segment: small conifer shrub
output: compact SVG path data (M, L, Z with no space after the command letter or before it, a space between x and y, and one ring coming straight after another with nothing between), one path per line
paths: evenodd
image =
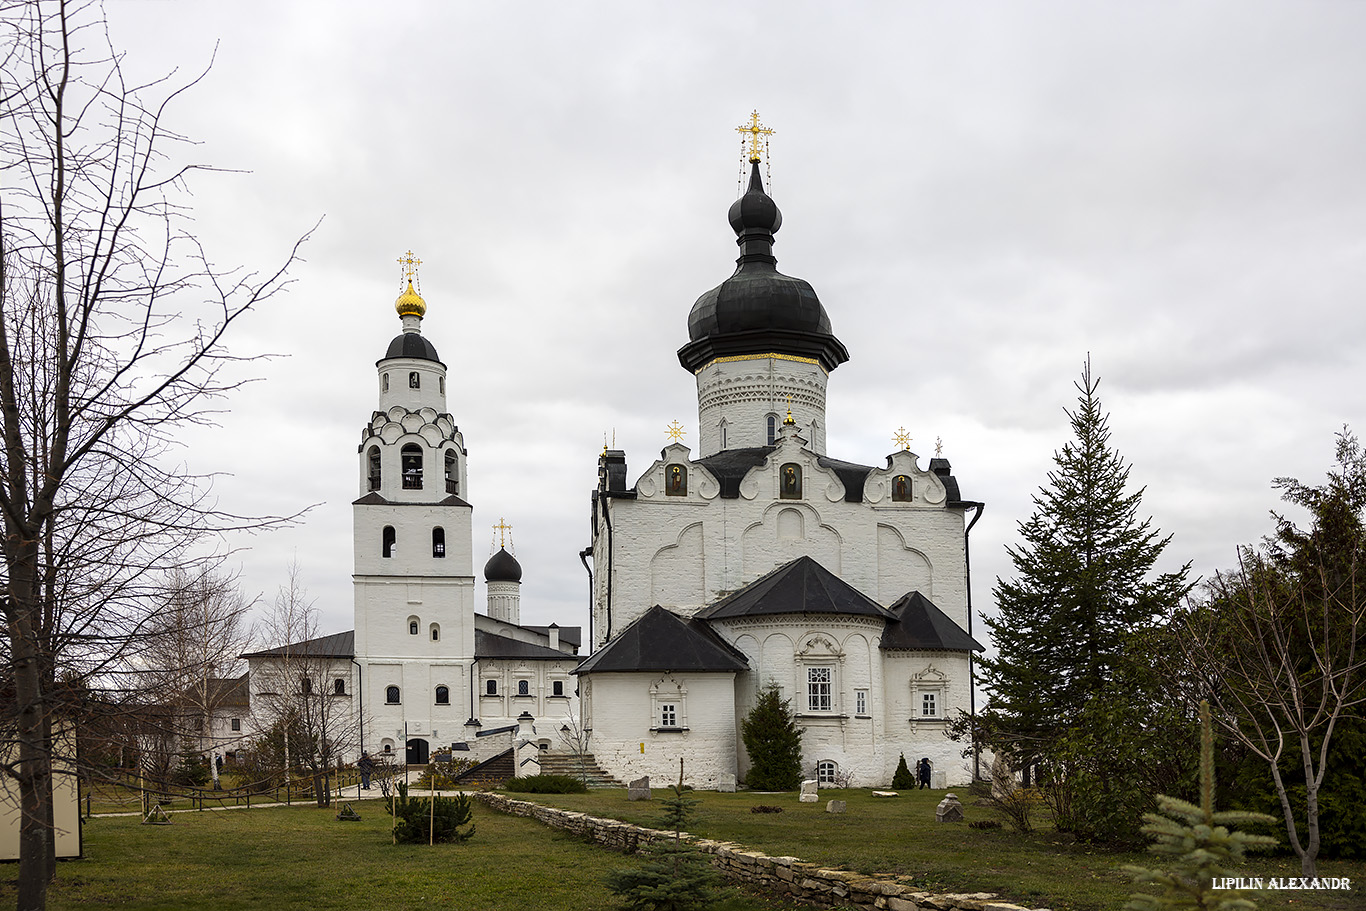
M683 831L701 801L691 796L683 783L683 762L680 758L679 783L669 786L669 795L661 801L664 812L661 824L674 832L674 838L647 848L647 861L641 866L614 870L607 878L607 888L620 897L631 911L703 911L719 900L720 875L712 866L708 857L689 841L683 841Z
M472 804L468 795L462 793L453 797L409 798L407 784L399 783L393 811L395 817L394 838L397 843L423 844L465 841L474 835L475 826L468 825L472 816Z
M908 766L904 753L901 753L898 765L891 783L891 787L898 790L911 789L915 788L916 784L915 778Z
M1214 878L1223 876L1230 867L1242 864L1247 848L1276 844L1274 838L1230 830L1231 824L1274 823L1274 818L1265 814L1242 812L1213 812L1214 774L1212 739L1208 701L1200 704L1201 732L1200 807L1166 795L1156 796L1161 813L1144 814L1147 822L1142 831L1155 839L1149 851L1170 857L1169 870L1153 870L1131 865L1124 868L1138 884L1157 886L1160 891L1153 893L1135 893L1124 907L1129 911L1171 911L1175 909L1207 909L1211 911L1256 911L1256 901L1245 890L1213 889Z
M798 726L789 701L783 699L775 685L761 691L758 701L742 722L742 737L751 765L745 782L750 789L764 791L785 791L798 789L801 781L801 745L803 730Z
M543 774L539 775L513 778L506 781L503 786L505 790L519 793L550 794L587 793L587 786L577 778L570 776Z

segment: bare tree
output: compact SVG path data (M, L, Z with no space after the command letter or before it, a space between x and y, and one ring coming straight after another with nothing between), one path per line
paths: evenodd
M1338 442L1338 470L1330 472L1328 484L1312 488L1292 479L1278 479L1287 500L1307 507L1313 516L1312 528L1304 532L1278 516L1278 532L1263 551L1243 550L1236 573L1215 577L1207 601L1177 618L1175 641L1182 646L1185 669L1208 697L1219 723L1268 765L1283 812L1290 844L1300 858L1304 875L1314 876L1320 843L1320 793L1329 764L1334 733L1366 702L1366 520L1366 460L1355 437L1344 431ZM1282 773L1282 759L1299 760L1305 779L1304 804L1299 807ZM1304 831L1296 822L1302 813Z
M164 705L173 707L179 733L207 761L214 784L218 788L218 754L221 738L216 729L215 714L232 695L242 663L240 656L251 644L245 616L251 605L237 587L235 578L205 566L194 572L178 566L168 574L165 597L143 636L145 645L136 663L145 669L155 686L147 689Z
M170 453L178 426L210 420L214 400L242 383L224 343L234 322L282 285L284 269L265 276L215 271L196 241L177 198L196 166L175 164L166 154L183 140L163 125L168 108L190 86L128 85L106 36L98 3L79 0L29 0L0 7L0 401L0 512L4 525L4 617L13 700L5 718L14 757L4 768L17 782L21 807L18 908L45 908L47 883L55 871L51 825L53 728L61 680L97 680L123 666L130 643L148 623L159 573L192 560L208 532L259 523L221 512L208 495L207 479L193 475Z
M329 806L332 777L336 764L357 738L357 717L350 702L351 656L339 648L338 636L317 636L317 611L301 582L297 563L290 563L286 584L281 586L271 609L262 623L263 637L272 647L247 655L251 662L252 712L259 729L281 736L285 773L300 767L311 776L318 807Z

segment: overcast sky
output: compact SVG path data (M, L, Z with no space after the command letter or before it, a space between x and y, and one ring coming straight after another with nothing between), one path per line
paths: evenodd
M376 400L374 363L398 329L399 254L414 250L429 311L422 327L449 367L449 406L468 446L479 611L492 525L505 516L524 570L523 621L587 625L587 578L576 553L590 543L589 498L605 433L627 452L631 481L655 459L675 418L697 439L695 383L676 360L693 300L731 274L736 251L726 217L741 167L737 127L755 108L772 129L772 193L785 214L775 251L782 271L812 282L852 358L829 379L828 450L836 458L880 466L903 425L924 467L939 437L965 497L988 503L972 537L975 605L990 612L994 577L1011 571L1004 552L1070 430L1064 409L1089 351L1114 436L1156 526L1173 537L1163 568L1189 560L1200 575L1231 565L1235 546L1268 533L1275 475L1322 479L1344 423L1366 431L1361 388L1366 358L1366 3L735 3L389 3L108 0L109 34L134 75L194 75L218 52L206 78L170 111L171 124L200 143L189 158L241 172L201 175L192 184L198 233L216 263L268 270L317 222L289 288L241 327L233 351L281 355L253 366L261 380L233 398L218 430L187 437L185 457L196 470L230 472L216 487L223 505L237 512L280 513L318 503L295 529L238 541L244 586L269 600L295 557L328 632L351 628L351 500L357 496L357 442Z

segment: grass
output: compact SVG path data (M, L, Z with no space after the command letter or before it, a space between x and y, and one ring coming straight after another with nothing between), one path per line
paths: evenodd
M941 824L934 820L934 808L944 791L909 791L894 799L873 798L868 790L825 791L817 804L800 804L796 794L698 793L703 800L690 831L697 835L737 842L775 856L791 855L822 866L908 877L915 888L941 892L996 892L1008 900L1031 907L1046 907L1058 911L1118 911L1135 889L1119 868L1125 863L1158 866L1158 858L1145 852L1115 853L1078 843L1050 829L1045 818L1035 833L1025 836L1006 828L988 831L968 829L966 822L995 816L963 793L965 823ZM1351 892L1260 892L1260 907L1269 911L1359 911L1366 903L1366 862L1319 861L1319 875L1352 878ZM646 825L657 825L659 802L629 802L623 789L612 789L574 795L509 796ZM1299 876L1299 862L1292 855L1257 857L1241 876ZM832 796L848 801L846 814L826 814L824 801ZM782 814L754 814L749 809L758 804L782 806Z
M136 818L94 818L85 824L85 860L62 862L47 905L54 911L118 906L156 911L242 911L269 908L273 911L348 911L371 907L404 908L433 907L496 911L533 904L551 911L612 908L618 904L601 883L609 870L634 861L525 819L502 815L475 804L476 837L461 845L395 846L390 843L388 815L379 801L352 802L363 818L360 822L337 822L334 810L298 807L172 814L172 826L142 826ZM741 895L726 903L727 911L791 911L792 906ZM0 903L14 902L16 866L10 865L0 881Z

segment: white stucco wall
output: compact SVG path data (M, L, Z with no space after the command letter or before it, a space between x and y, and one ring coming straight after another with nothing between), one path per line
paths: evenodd
M699 452L703 458L723 450L769 445L767 417L773 414L779 423L786 419L790 407L793 420L810 442L814 451L823 454L826 448L826 391L828 375L818 362L812 359L773 354L765 356L721 358L708 363L696 374L699 418ZM721 429L723 422L726 428L724 446Z
M649 774L654 786L677 781L680 757L684 762L685 782L699 788L732 791L736 788L735 718L734 675L730 673L669 674L658 672L588 674L581 677L586 727L591 729L590 748L599 765L623 783ZM676 706L678 730L661 730L658 712L662 703Z

